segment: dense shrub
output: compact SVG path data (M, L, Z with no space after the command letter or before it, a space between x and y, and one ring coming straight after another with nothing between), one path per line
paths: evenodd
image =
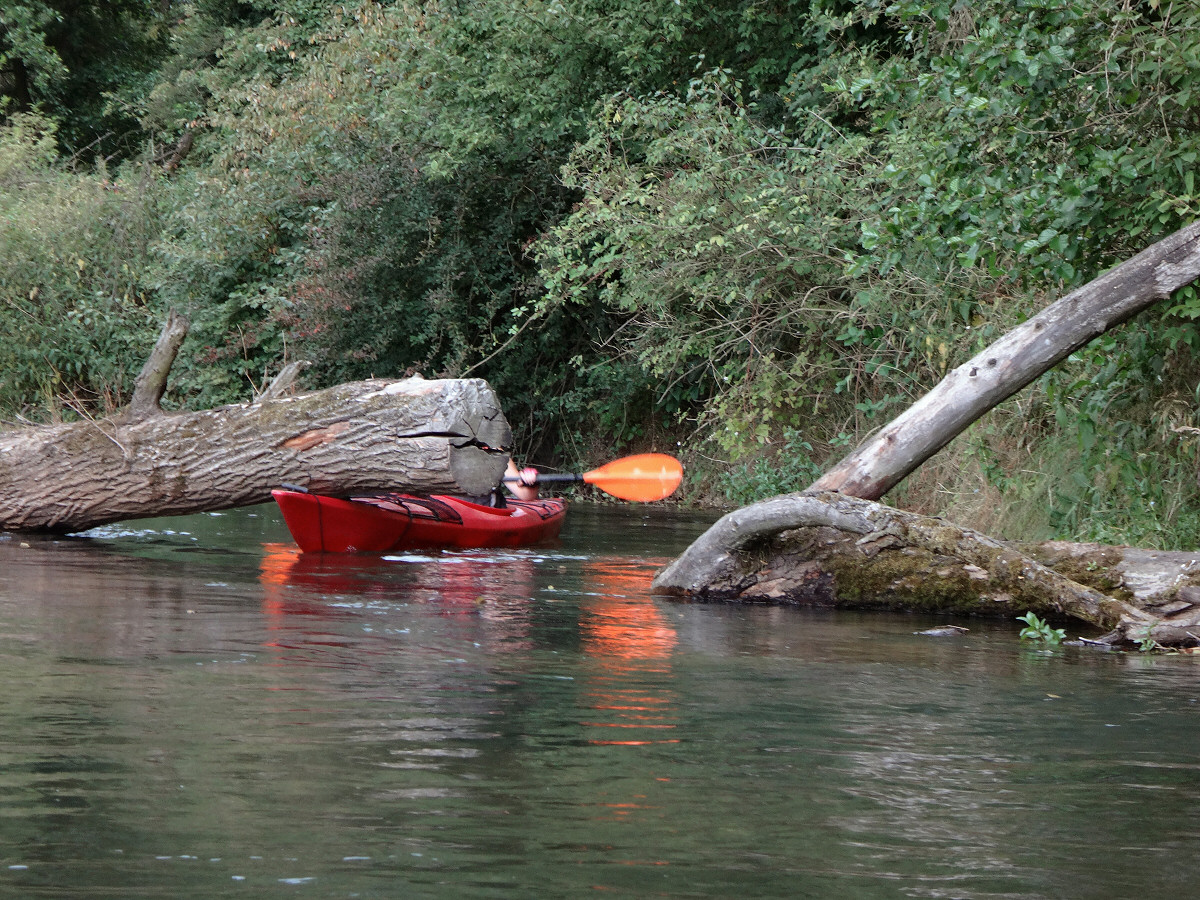
M0 320L0 410L32 417L61 412L64 405L86 414L109 411L120 404L156 328L146 285L141 279L149 242L157 232L153 201L136 181L117 185L102 172L86 174L65 171L58 163L53 125L35 115L17 115L0 132Z
M620 95L606 105L567 169L567 182L584 193L583 202L539 245L550 310L599 301L631 322L611 348L636 360L665 408L673 385L699 380L688 411L731 459L792 455L794 429L802 428L822 460L934 383L949 368L1060 294L1193 218L1197 131L1191 91L1199 45L1196 11L1056 0L951 5L917 0L885 7L867 3L844 15L816 12L807 34L829 52L796 56L796 66L777 99L746 91L734 74L720 69L691 82L688 94ZM1044 419L995 417L958 451L979 462L986 443L1014 449L988 458L987 476L1012 488L1013 467L1025 467L1034 493L1051 490L1045 527L1112 533L1132 527L1131 516L1091 517L1102 502L1162 528L1187 502L1157 504L1175 512L1151 513L1152 488L1132 444L1139 441L1178 463L1168 467L1185 497L1194 496L1190 450L1179 445L1180 404L1169 401L1194 380L1193 328L1179 321L1152 334L1131 326L1079 354L1035 389ZM1078 448L1078 477L1065 483L1041 461L1061 450L1064 435ZM1200 309L1189 290L1174 304L1173 316L1193 318Z

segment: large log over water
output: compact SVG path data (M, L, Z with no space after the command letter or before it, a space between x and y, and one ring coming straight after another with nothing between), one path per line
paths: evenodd
M482 380L371 380L282 397L280 381L255 401L199 412L164 413L158 406L166 376L187 326L171 320L138 381L133 401L124 413L110 418L0 432L0 530L73 532L124 519L214 510L268 501L271 489L287 481L335 496L384 490L484 494L502 478L512 433L490 386Z

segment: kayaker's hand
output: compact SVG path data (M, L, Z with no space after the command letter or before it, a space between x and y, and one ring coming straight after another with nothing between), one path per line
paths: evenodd
M505 487L519 500L531 501L538 498L539 492L537 485L537 471L532 468L519 469L511 458L507 461Z

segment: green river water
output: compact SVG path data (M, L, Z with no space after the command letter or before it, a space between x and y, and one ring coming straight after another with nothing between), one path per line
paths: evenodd
M1120 898L1192 895L1200 863L1200 661L1065 648L1044 653L1017 642L1018 623L968 622L963 637L922 637L928 618L677 603L649 594L652 573L704 529L707 519L657 510L576 505L559 544L537 550L331 558L299 555L272 507L109 527L67 540L0 537L0 896L101 898L716 897Z

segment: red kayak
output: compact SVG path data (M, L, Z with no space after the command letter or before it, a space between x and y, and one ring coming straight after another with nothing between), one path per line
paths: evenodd
M508 500L505 508L486 507L457 497L438 495L423 497L394 493L344 499L279 488L271 492L299 549L308 552L355 552L376 553L419 548L448 548L461 549L528 546L557 537L565 516L566 504L562 499Z

